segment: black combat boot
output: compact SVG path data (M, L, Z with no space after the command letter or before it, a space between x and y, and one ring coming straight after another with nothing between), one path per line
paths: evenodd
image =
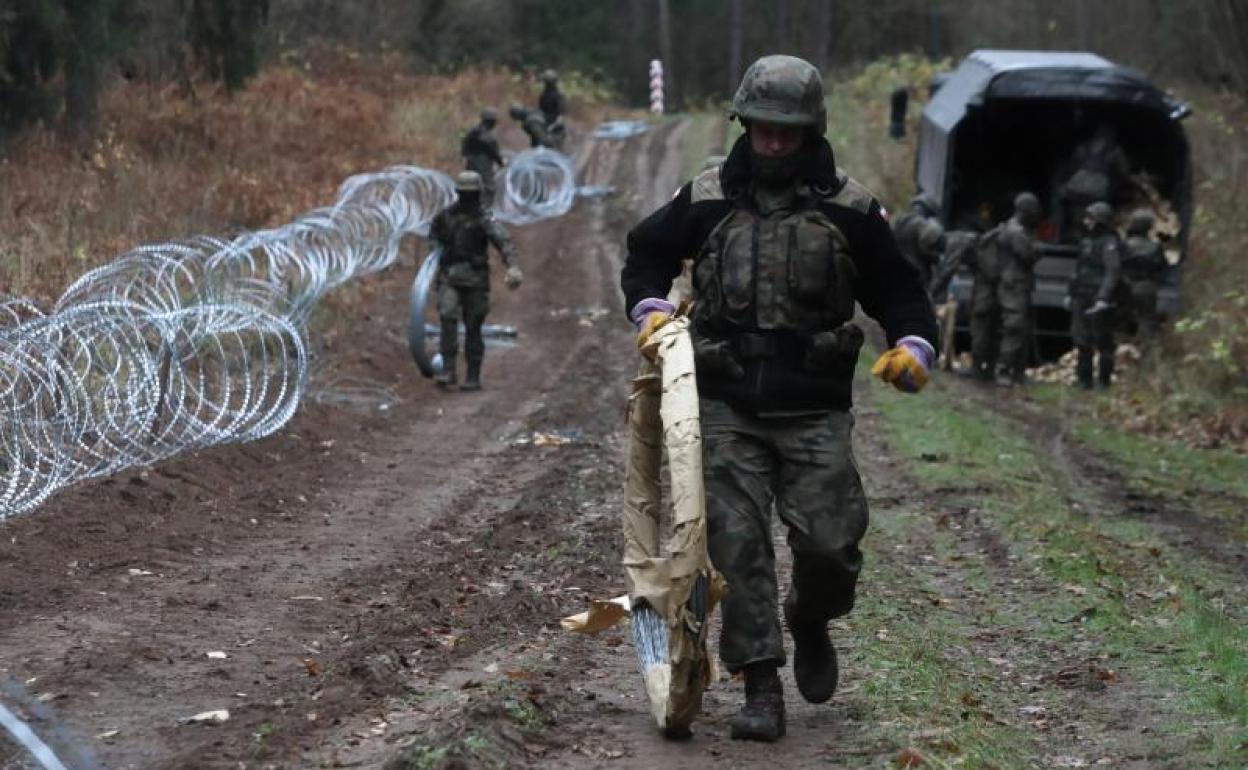
M466 372L466 377L464 383L460 386L460 390L467 391L478 391L482 389L480 378L481 364L481 360L470 360L467 361Z
M836 653L827 633L826 622L804 621L797 612L791 595L784 603L785 616L794 644L794 673L799 691L809 703L823 703L831 698L837 686L839 674Z
M731 739L773 742L785 734L785 712L782 684L778 675L776 663L771 662L758 662L747 665L744 670L746 703L732 720Z
M457 382L456 365L456 355L444 355L442 368L435 376L435 384L441 389L451 389L455 387Z
M1114 355L1101 352L1098 363L1098 375L1099 385L1104 388L1111 387L1115 365Z
M1078 350L1078 356L1076 366L1076 370L1078 385L1082 388L1088 390L1093 389L1093 352L1091 348L1081 347Z

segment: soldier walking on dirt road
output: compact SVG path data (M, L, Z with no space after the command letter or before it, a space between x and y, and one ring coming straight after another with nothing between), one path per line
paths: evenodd
M543 147L554 147L545 122L539 114L520 105L513 105L509 110L509 116L518 123L529 138L532 148Z
M458 322L462 319L465 329L466 378L460 390L480 390L484 344L482 329L489 307L489 273L488 250L491 245L498 250L506 267L505 284L513 290L519 287L522 276L511 241L507 233L482 204L483 185L480 175L472 170L459 173L456 182L458 201L433 218L430 230L430 241L442 254L437 281L438 312L441 324L440 350L444 366L434 379L440 388L449 389L457 384Z
M851 610L863 557L858 546L868 522L866 501L851 451L853 373L864 334L852 321L856 302L883 326L890 348L872 371L901 390L914 393L925 385L936 354L937 327L930 302L916 270L901 256L880 206L870 192L839 171L827 139L823 84L816 68L792 56L766 56L747 69L729 113L747 129L721 167L705 170L630 232L621 283L640 346L674 314L667 295L686 258L694 259L692 329L699 392L710 559L727 580L720 654L728 670L745 674L745 704L732 722L732 737L773 742L785 733L785 709L778 669L787 661L779 618L770 514L773 505L787 527L794 573L783 611L795 645L794 666L799 691L809 702L826 702L835 692L839 669L826 625Z
M1076 371L1078 383L1084 390L1093 388L1093 351L1099 354L1097 379L1103 388L1111 384L1115 364L1114 317L1114 302L1120 283L1122 245L1112 223L1113 211L1107 202L1099 201L1087 206L1084 225L1089 235L1082 240L1073 278L1070 286L1071 336L1077 351Z
M480 174L483 186L482 201L485 208L489 208L493 204L495 189L495 168L504 166L505 162L500 152L498 141L494 134L494 128L497 122L497 112L489 107L482 109L479 123L467 132L461 142L461 154L464 159L466 169Z
M1034 266L1039 256L1035 248L1035 228L1039 223L1041 211L1038 199L1030 191L1016 195L1012 217L981 237L976 249L976 271L972 294L971 325L973 370L976 377L988 381L995 377L998 363L1001 367L1001 384L1010 385L1023 382L1028 347L1031 294L1034 287Z

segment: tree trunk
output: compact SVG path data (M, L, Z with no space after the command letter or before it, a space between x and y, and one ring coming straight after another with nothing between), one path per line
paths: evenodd
M774 33L773 53L791 53L791 40L788 34L790 9L788 0L775 0L776 16L776 21Z
M832 62L833 18L833 3L829 0L816 0L813 24L815 28L814 35L815 64L823 71L830 69Z
M744 17L743 8L744 0L731 0L730 5L729 28L728 93L731 94L735 91L742 73L743 61Z
M68 0L65 4L67 24L67 38L65 68L65 110L66 128L71 135L79 138L87 135L94 129L98 115L99 64L106 42L106 34L101 4L95 0Z

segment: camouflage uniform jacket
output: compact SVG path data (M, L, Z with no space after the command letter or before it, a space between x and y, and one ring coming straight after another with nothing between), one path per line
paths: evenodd
M522 128L529 137L531 143L531 147L552 147L547 130L547 125L542 116L536 112L530 111L522 122Z
M643 299L666 296L685 259L695 258L693 326L701 396L726 401L753 414L817 410L849 409L853 369L862 332L849 322L856 302L883 326L890 345L903 336L918 335L937 347L938 330L932 306L915 268L901 254L878 202L863 187L837 170L830 145L822 139L807 145L792 204L766 211L755 197L748 138L740 138L721 168L707 170L680 189L674 199L637 225L628 235L628 256L620 278L629 310Z
M1122 262L1123 277L1130 281L1159 281L1168 266L1161 245L1145 235L1130 235L1125 241L1125 255Z
M978 252L978 275L991 282L999 282L1006 285L1024 286L1029 290L1034 286L1034 267L1040 255L1035 246L1034 233L1015 218L1011 218L983 236Z
M481 123L468 131L461 143L461 154L465 160L465 167L480 174L487 183L494 178L494 166L502 166L504 162L500 152L499 143L492 130Z
M1095 234L1082 240L1070 291L1072 297L1082 300L1113 302L1120 283L1122 245L1116 233L1111 231Z
M434 246L443 249L439 270L439 280L457 288L489 288L488 248L491 244L498 250L505 265L511 267L516 263L514 249L506 231L486 210L465 208L457 203L437 214L430 227L430 239Z
M925 283L930 280L933 270L940 262L942 256L945 230L936 217L927 215L916 209L912 209L893 223L893 232L902 253L919 271Z

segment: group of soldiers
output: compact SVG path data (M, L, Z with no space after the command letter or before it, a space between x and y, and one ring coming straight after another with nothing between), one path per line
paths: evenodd
M1012 217L985 232L945 231L938 217L938 205L929 194L916 195L909 211L894 222L894 232L901 250L923 276L933 299L942 298L955 271L966 267L974 276L970 310L972 377L1006 386L1022 385L1031 351L1031 294L1035 287L1034 268L1041 255L1037 235L1043 212L1036 194L1022 191L1014 198ZM1117 329L1133 329L1140 338L1149 338L1158 330L1157 296L1167 265L1161 244L1150 236L1155 217L1147 208L1133 212L1122 239L1115 225L1113 207L1104 200L1094 200L1082 208L1082 233L1069 290L1070 334L1077 353L1076 378L1080 388L1109 387L1113 380ZM955 312L956 306L945 304L945 313Z
M481 110L480 122L466 133L460 144L465 168L456 179L457 202L435 216L430 229L430 243L442 253L436 284L438 312L441 326L440 341L441 367L434 377L439 389L480 390L484 350L483 325L489 310L489 249L492 245L499 253L506 269L504 283L512 291L520 286L523 276L510 238L505 228L490 215L495 195L495 171L506 165L494 132L499 114L490 106ZM562 121L565 101L554 70L547 70L542 77L544 85L536 112L515 104L509 112L530 138L532 147L544 146L559 149L566 134ZM458 326L462 320L464 328L465 377L461 385L458 376Z

